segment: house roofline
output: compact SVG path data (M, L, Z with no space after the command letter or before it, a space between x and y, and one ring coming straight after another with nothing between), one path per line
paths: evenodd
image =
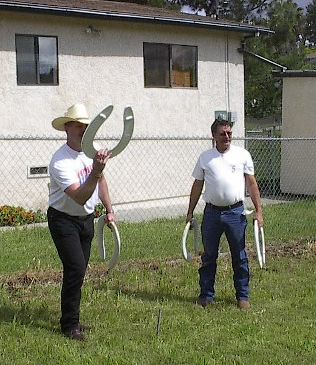
M281 72L279 71L272 71L273 75L273 76L277 77L286 78L294 77L298 78L303 77L316 77L316 70L286 70Z
M136 14L127 12L91 10L87 9L71 8L51 6L40 4L15 3L4 1L0 1L0 10L21 11L32 13L50 14L68 16L75 16L91 18L98 18L125 21L131 21L149 23L159 23L171 25L175 25L188 26L200 28L210 28L218 30L222 30L245 33L251 33L252 35L261 34L273 34L274 32L267 28L264 28L253 25L236 23L228 23L210 20L204 21L200 18L196 20L188 18L181 18L158 15L156 16Z

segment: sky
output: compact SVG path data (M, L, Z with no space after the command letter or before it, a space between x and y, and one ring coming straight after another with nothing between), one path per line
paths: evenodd
M302 8L306 8L307 5L313 1L311 0L296 0L292 1L295 2L298 6Z
M307 5L311 3L313 1L311 0L293 0L298 6L304 9L306 9ZM182 6L182 11L186 13L191 13L190 8L191 7L184 5L186 6ZM206 11L202 10L197 14L200 15L205 16L205 12Z

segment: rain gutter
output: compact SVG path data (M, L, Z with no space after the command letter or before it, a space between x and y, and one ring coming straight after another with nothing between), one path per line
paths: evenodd
M202 20L185 19L161 16L140 15L140 14L105 11L90 10L84 9L71 9L63 7L53 7L44 5L19 3L14 4L10 2L2 1L0 3L0 10L20 11L51 14L69 16L77 16L93 18L103 18L115 20L154 23L162 23L172 25L190 26L204 28L212 28L218 30L233 31L238 32L249 33L272 34L273 32L266 28L262 28L246 24L232 24L216 22L216 23L201 21Z

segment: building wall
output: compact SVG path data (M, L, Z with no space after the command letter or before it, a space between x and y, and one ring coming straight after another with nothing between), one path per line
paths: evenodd
M282 121L282 137L297 137L316 138L316 105L315 101L316 89L316 77L285 77L283 80ZM305 143L293 142L290 144L284 141L281 147L281 188L282 192L297 194L316 195L316 154L315 143L309 143L306 140Z
M230 32L228 41L226 33L178 27L136 24L51 16L6 13L0 14L0 61L4 71L0 76L2 102L0 108L2 119L2 134L23 134L27 133L50 134L54 132L50 126L51 119L64 113L69 106L76 102L85 102L92 116L109 104L113 104L115 108L113 114L107 125L107 134L117 136L117 123L121 123L124 106L132 105L136 118L135 135L205 135L209 133L209 126L216 110L230 109L237 112L238 121L235 134L243 135L244 112L243 105L243 62L242 55L238 53L239 39ZM143 42L157 42L198 46L198 89L144 88L143 61ZM58 36L59 53L59 86L17 86L16 77L15 33ZM100 35L84 32L89 24L100 30ZM225 63L227 47L229 62Z
M0 62L3 70L0 74L0 94L1 136L64 136L62 132L55 131L51 126L51 119L63 115L69 106L77 102L85 103L92 118L108 105L114 105L113 113L99 132L99 136L120 137L123 127L123 111L126 106L132 106L135 118L134 137L163 136L210 136L210 126L214 118L214 110L231 110L236 116L234 131L235 136L244 136L244 80L242 55L236 50L240 45L241 34L183 27L157 25L44 15L0 12ZM198 46L198 89L177 88L144 88L143 42L152 42ZM59 86L17 86L16 71L15 34L49 35L58 37ZM151 146L146 146L147 150L140 151L123 169L140 166L151 150ZM42 182L34 179L26 185L35 192L24 199L33 199L32 204L43 207L47 201L36 202L36 192ZM35 161L24 155L23 166L19 166L19 173L23 172L22 182L27 179L27 166L34 166ZM52 153L49 148L42 152L40 159L41 165L48 165ZM171 141L165 151L173 150L166 158L172 159L178 153L175 144ZM188 156L185 161L188 166L187 173L189 177L196 157ZM184 191L170 192L166 189L163 196L183 196ZM173 179L179 178L175 170L167 173L170 187ZM125 201L133 195L130 190L127 195L120 191L119 202ZM91 25L101 33L87 33L86 28ZM132 186L137 185L138 176L129 177ZM26 204L25 200L16 199L15 204ZM157 176L163 176L164 171L156 171ZM146 189L141 195L145 200L147 195ZM133 148L137 148L137 143L133 143ZM15 151L14 156L19 155L19 151ZM145 170L143 178L147 178Z

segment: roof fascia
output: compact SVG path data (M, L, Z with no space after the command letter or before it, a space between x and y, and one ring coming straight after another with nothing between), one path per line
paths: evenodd
M72 9L61 7L51 7L43 5L18 3L14 4L9 2L0 1L0 10L21 11L35 13L69 16L76 16L90 18L102 18L114 20L166 24L171 25L189 26L199 28L210 28L216 30L222 30L234 32L239 32L247 34L273 34L274 32L269 29L246 24L233 24L216 22L206 22L199 20L166 17L162 16L154 16L126 13L103 11L99 11L83 9Z

